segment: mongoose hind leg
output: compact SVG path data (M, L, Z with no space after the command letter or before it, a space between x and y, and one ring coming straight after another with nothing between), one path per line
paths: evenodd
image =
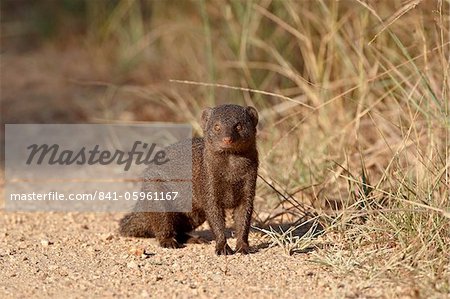
M179 243L198 244L202 244L209 243L209 241L199 236L194 236L189 233L194 230L199 226L204 223L206 219L205 215L203 211L198 209L194 209L193 211L187 213L179 214L176 220L176 239Z
M150 213L144 212L133 212L126 215L120 220L119 227L119 233L124 236L137 237L154 237L152 230L151 222L151 217Z
M183 247L183 245L177 241L174 237L157 237L158 241L160 246L164 248L170 248L174 249Z
M180 213L170 212L156 212L152 214L152 228L154 232L155 236L159 243L161 247L168 248L179 248L183 246L176 240L177 230L176 223Z

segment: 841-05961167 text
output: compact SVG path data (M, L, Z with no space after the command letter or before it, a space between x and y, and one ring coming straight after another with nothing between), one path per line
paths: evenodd
M67 194L58 192L36 193L38 192L24 193L14 193L10 194L10 201L62 201L66 200L71 201L93 201L97 200L102 201L116 201L120 200L135 201L142 201L146 200L151 201L174 201L178 196L179 192L173 191L167 191L163 192L157 191L150 191L146 192L140 191L129 191L125 192L107 191L97 191L90 193L73 193Z

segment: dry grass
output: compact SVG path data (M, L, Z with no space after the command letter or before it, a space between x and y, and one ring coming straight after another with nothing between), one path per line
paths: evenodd
M253 105L259 109L261 117L260 136L261 179L257 190L258 212L283 211L278 219L291 221L303 216L306 205L318 218L326 231L318 238L311 232L302 237L294 236L288 231L264 230L274 244L282 245L289 254L314 246L311 261L323 264L337 275L360 275L362 289L373 280L390 280L400 285L413 286L415 296L436 297L450 292L450 103L450 3L446 1L231 1L214 0L176 3L157 1L152 3L153 15L150 26L142 19L140 2L122 1L104 21L89 32L89 39L97 42L92 46L117 67L115 86L144 99L147 105L162 104L179 116L180 109L184 113L178 120L191 122L198 131L197 118L202 107L224 102ZM126 83L126 78L133 78L132 82L145 82L147 72L158 78L153 85L141 87ZM169 79L196 82L187 84Z
M281 246L289 253L315 247L311 260L323 264L338 275L356 274L364 278L361 289L375 279L392 280L401 285L413 286L414 294L427 297L450 293L450 153L449 93L450 89L450 29L449 3L441 1L377 2L277 1L239 2L233 1L224 5L217 2L207 6L209 19L202 18L191 33L196 36L172 50L182 52L177 57L195 62L187 64L188 74L173 78L243 87L239 91L217 85L214 92L203 86L182 86L174 84L171 92L183 95L170 97L167 101L200 102L189 97L202 98L207 105L212 91L220 101L236 101L257 106L262 114L261 139L261 175L280 191L289 202L262 182L257 194L265 203L260 210L278 206L281 197L282 205L295 208L294 199L312 206L325 227L325 234L315 240L310 232L301 237L292 235L293 228L286 231L264 230L273 243Z

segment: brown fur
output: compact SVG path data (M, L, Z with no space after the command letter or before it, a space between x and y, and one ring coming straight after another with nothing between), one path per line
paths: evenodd
M187 213L175 212L134 212L127 215L120 221L120 231L123 235L141 237L156 237L162 247L175 248L180 247L182 243L200 241L187 234L207 220L216 239L215 253L228 255L233 253L226 240L225 233L225 209L234 209L234 219L237 239L236 252L247 254L249 250L248 237L253 207L258 164L258 155L256 147L256 126L259 118L254 108L235 105L222 105L214 108L208 108L203 111L201 121L204 137L192 139L192 172L193 188L192 211ZM174 147L182 148L191 144L185 142L181 142Z

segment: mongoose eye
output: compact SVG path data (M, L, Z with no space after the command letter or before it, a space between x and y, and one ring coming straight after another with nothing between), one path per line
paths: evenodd
M221 125L217 124L214 126L214 130L217 132L221 131L220 130L220 126Z
M239 124L236 126L236 130L239 131L243 130L242 129L242 125L240 124Z

